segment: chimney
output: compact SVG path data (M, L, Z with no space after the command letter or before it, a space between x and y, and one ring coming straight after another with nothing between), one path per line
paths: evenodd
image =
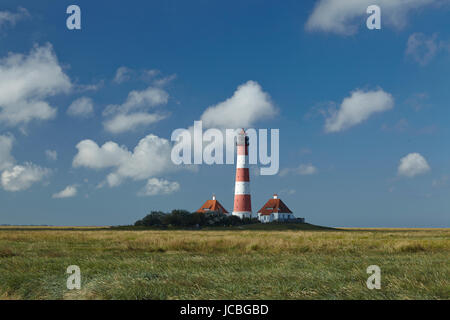
M278 199L278 195L276 194L274 194L273 197L273 199Z
M216 200L216 197L213 193L212 200Z

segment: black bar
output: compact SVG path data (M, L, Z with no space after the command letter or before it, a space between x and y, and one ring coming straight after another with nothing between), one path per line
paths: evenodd
M170 300L168 301L6 301L0 302L1 312L12 311L15 317L30 311L50 313L56 308L64 308L72 317L101 316L116 315L126 312L130 316L140 314L149 319L277 319L292 318L297 319L313 318L325 316L346 316L364 318L368 315L378 314L381 318L386 316L396 309L402 314L402 318L424 311L428 308L434 312L439 312L439 308L444 312L448 310L450 300L442 301L415 301L411 300L405 301L396 300L392 301L323 300L299 301L248 300L244 301L225 300L196 300L192 301Z

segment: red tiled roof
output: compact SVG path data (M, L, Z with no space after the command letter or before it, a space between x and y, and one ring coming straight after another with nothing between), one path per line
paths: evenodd
M197 210L197 212L201 213L214 211L223 213L225 214L229 212L220 204L218 200L207 200L200 209Z
M272 198L257 212L262 214L260 215L269 215L273 213L292 213L292 211L285 205L281 199L275 198L277 199Z

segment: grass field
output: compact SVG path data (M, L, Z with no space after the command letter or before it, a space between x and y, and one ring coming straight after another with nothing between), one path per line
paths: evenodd
M309 225L274 226L268 231L266 226L257 225L229 230L204 230L198 231L166 230L114 230L106 228L28 228L0 227L0 299L450 299L450 229L359 229L331 230L316 228ZM66 287L68 265L78 265L81 269L82 289L69 291ZM381 267L381 290L368 290L366 267L374 264Z

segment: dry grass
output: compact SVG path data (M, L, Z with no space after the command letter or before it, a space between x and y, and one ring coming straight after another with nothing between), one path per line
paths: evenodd
M76 229L44 228L40 230L0 228L0 298L43 299L155 299L202 298L225 299L229 298L316 299L378 299L382 298L393 299L415 298L428 299L449 299L449 277L450 229L379 229L320 231L252 231L248 230L210 231L120 231L104 229ZM68 291L65 287L65 268L73 263L82 268L83 286L81 291ZM365 268L371 264L381 265L383 276L383 289L377 292L368 290L365 286L366 275Z
M325 232L315 231L230 231L110 231L106 230L92 231L65 231L61 230L32 232L28 231L0 232L0 241L11 242L19 242L33 247L38 244L41 249L47 244L52 247L58 243L63 246L70 245L72 249L81 248L94 243L97 249L102 249L122 251L175 252L210 253L245 253L257 251L268 253L300 253L305 252L320 253L375 252L386 253L409 252L450 252L450 231L446 229L434 229L432 230L402 230L401 232L388 230L362 230ZM5 247L0 253L7 255L13 253Z

